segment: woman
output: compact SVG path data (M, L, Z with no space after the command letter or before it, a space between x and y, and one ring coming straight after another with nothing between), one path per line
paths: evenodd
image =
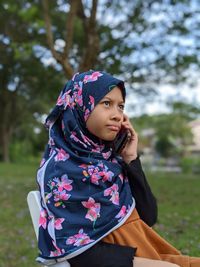
M41 194L41 202L43 209L40 216L39 243L40 255L37 260L45 264L53 264L57 259L61 261L68 260L72 267L85 266L134 266L153 266L172 266L169 262L175 263L181 266L199 266L191 263L195 261L199 264L199 260L184 256L153 231L151 227L156 221L157 215L157 207L155 198L152 193L141 167L140 161L137 155L137 146L138 140L137 135L128 118L123 112L126 93L123 81L119 80L104 72L92 70L84 73L77 74L66 84L59 97L56 105L46 120L46 124L49 130L49 140L41 166L38 171L37 178ZM128 131L128 140L120 155L117 155L113 144L122 129Z

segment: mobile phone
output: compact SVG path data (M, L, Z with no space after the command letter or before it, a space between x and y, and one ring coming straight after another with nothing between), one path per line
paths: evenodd
M113 150L115 154L120 154L125 146L126 146L126 144L128 140L128 135L129 131L126 129L122 128L117 135L114 141L113 142Z

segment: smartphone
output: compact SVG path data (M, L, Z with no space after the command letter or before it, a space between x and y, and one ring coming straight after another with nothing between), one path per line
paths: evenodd
M125 147L128 140L128 135L129 131L127 129L123 129L123 127L119 132L114 141L113 142L113 149L114 153L119 155L122 151L124 147Z

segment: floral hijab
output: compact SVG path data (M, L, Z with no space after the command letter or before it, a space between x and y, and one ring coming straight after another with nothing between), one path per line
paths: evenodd
M73 257L88 249L109 233L124 223L131 213L135 206L135 202L130 191L128 180L123 171L120 163L120 159L114 157L111 146L105 141L100 140L89 132L86 127L86 121L96 104L111 90L116 86L120 88L125 99L125 90L123 82L104 72L91 70L87 72L75 75L65 86L58 98L56 105L47 118L46 125L49 130L49 141L45 151L43 160L37 174L37 181L40 189L42 210L41 209L39 224L39 245L40 255L37 260L46 264L53 264L57 260L65 260Z

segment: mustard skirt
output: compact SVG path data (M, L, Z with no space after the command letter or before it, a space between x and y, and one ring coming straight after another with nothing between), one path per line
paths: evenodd
M200 267L200 258L183 255L174 247L166 241L159 235L150 227L141 220L135 208L131 215L123 225L109 234L108 236L104 237L102 241L110 243L129 246L137 248L135 256L137 257L150 258L148 259L168 261L169 262L174 263L182 267Z

